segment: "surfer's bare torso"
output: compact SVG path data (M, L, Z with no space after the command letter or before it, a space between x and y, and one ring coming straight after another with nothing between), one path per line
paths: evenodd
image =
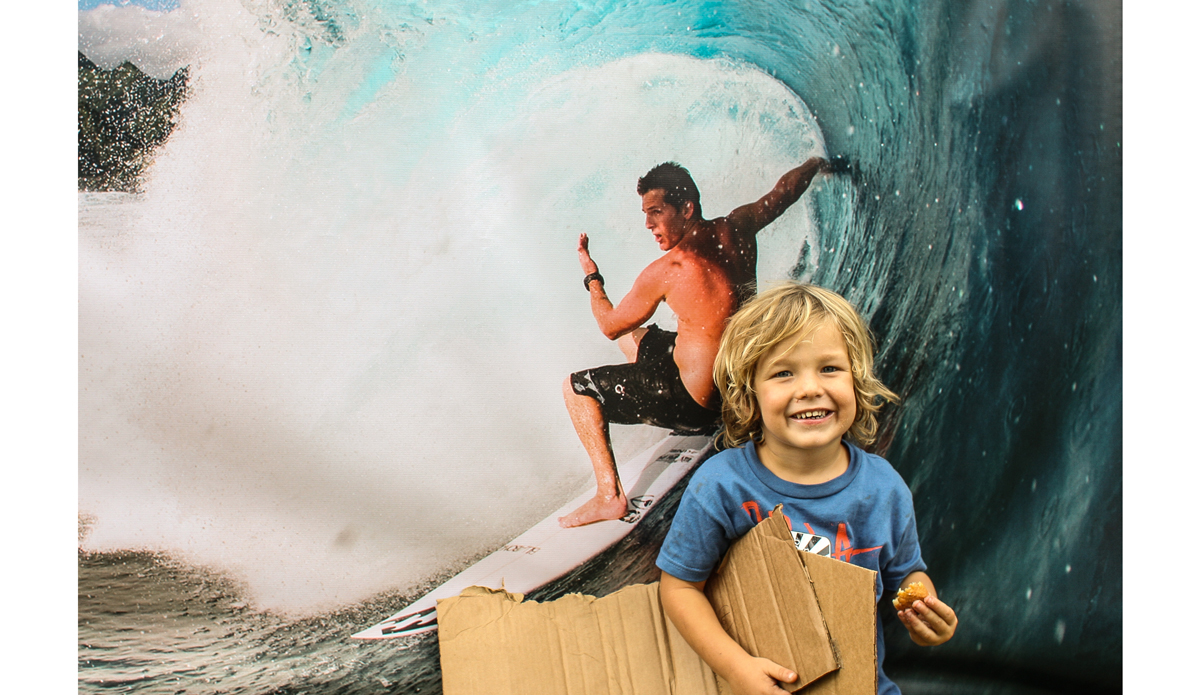
M687 391L698 404L712 409L718 406L712 376L712 368L725 323L739 305L739 288L747 287L752 295L756 249L742 242L726 218L711 221L702 221L665 254L646 268L630 294L641 293L645 300L664 301L678 318L674 358ZM635 330L640 322L628 330Z

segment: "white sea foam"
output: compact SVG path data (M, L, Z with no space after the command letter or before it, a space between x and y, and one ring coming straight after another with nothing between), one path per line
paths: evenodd
M561 381L573 369L621 360L620 352L600 335L590 314L575 253L577 234L587 232L611 294L619 298L658 251L643 226L635 179L661 160L676 160L690 168L702 192L705 216L717 216L764 194L785 171L824 149L816 124L798 98L758 69L651 53L575 68L550 62L521 73L437 73L452 44L436 25L420 35L381 38L365 21L338 46L307 65L297 57L304 37L280 20L271 31L235 3L213 2L200 19L208 48L192 65L193 94L137 199L81 199L80 282L80 509L96 518L86 542L89 548L162 547L200 564L222 567L245 581L258 608L308 611L415 582L504 542L542 517L591 480L591 470L562 406ZM760 281L786 274L805 238L815 247L815 214L808 197L763 233ZM616 428L623 456L645 440L642 428Z

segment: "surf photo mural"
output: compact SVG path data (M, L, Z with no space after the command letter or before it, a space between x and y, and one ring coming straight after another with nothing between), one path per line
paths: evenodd
M600 298L652 297L653 268L674 245L662 216L690 211L718 239L723 219L768 196L770 203L718 273L729 288L802 280L842 293L866 319L879 344L875 372L901 399L882 410L877 445L912 490L924 561L961 622L951 642L918 649L897 620L885 616L886 671L905 693L1119 692L1121 671L1121 575L1121 6L1115 2L769 0L754 2L388 2L381 0L79 0L79 692L440 693L434 598L498 578L537 601L658 580L655 560L688 478L714 450L700 373L712 363L694 337L696 321L721 321L742 297L734 288L686 307L647 300L613 319ZM687 168L699 198L665 205L638 187L664 161ZM665 418L636 385L700 409ZM643 371L607 370L636 358Z

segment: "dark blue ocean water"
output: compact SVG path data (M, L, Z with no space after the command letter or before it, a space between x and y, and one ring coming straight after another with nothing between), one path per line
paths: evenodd
M387 223L370 201L412 187L478 186L499 157L513 174L586 164L525 158L552 135L529 113L595 109L554 88L555 75L595 68L598 80L620 81L603 66L646 54L687 57L759 70L802 101L815 119L825 151L851 159L856 170L812 193L811 227L799 226L777 264L855 300L880 340L879 372L904 403L886 413L880 447L913 489L923 549L940 593L962 618L956 638L936 649L915 648L894 624L888 630L888 670L907 693L1119 691L1122 641L1121 592L1121 8L1116 2L660 2L400 3L311 1L240 5L263 40L199 66L197 84L242 81L251 99L229 111L263 128L254 162L222 151L230 179L252 170L262 188L221 189L195 134L223 131L201 92L183 117L180 147L163 155L144 201L94 223L96 249L126 257L151 228L166 243L207 205L230 216L204 230L227 235L197 258L219 258L256 230L238 204L284 218L308 206L333 205L337 218L318 234L290 228L264 232L236 262L256 292L303 290L334 308L312 314L334 320L351 310L396 318L345 289L376 270L357 265L353 278L316 273L312 286L253 274L291 257L362 257L375 235L416 233ZM183 531L121 534L102 525L118 515L101 503L129 485L104 487L127 464L93 442L112 434L135 451L184 451L160 467L178 474L217 459L243 484L284 490L248 512L221 509L221 490L166 478L182 501L194 492L215 520L250 512L265 538L298 508L320 515L291 484L303 467L271 469L268 450L220 445L229 419L260 424L288 443L287 457L303 462L312 423L341 429L356 410L325 410L293 428L273 431L272 408L294 415L286 389L227 411L211 390L191 440L167 435L153 403L128 407L151 426L115 427L87 408L106 382L92 374L129 364L173 381L177 400L196 394L190 381L140 353L95 367L91 355L121 354L119 337L87 326L115 304L129 263L118 271L87 271L81 285L81 379L93 387L81 401L81 512L96 515L96 537L115 539L80 551L80 691L158 693L419 693L441 691L435 637L366 644L345 639L516 533L557 504L553 499L444 556L415 540L404 550L412 576L370 597L299 613L271 609L246 560L199 562ZM578 590L596 594L655 577L653 555L669 521L667 504L627 541L536 599ZM319 392L378 404L377 384L402 361L364 357L357 373L323 376L346 386ZM754 112L753 130L772 143L791 106L762 106L770 95L756 86L718 110ZM445 143L462 142L482 113L522 124L520 133L499 128L484 141L499 156L454 149L463 166L446 164ZM245 357L215 332L202 340L174 341L170 349L224 355L239 388L256 389L260 372L238 372ZM419 288L422 266L447 274L458 237L448 235L398 259ZM338 548L376 538L373 476L357 500L364 516L334 528ZM450 197L411 207L424 220L455 222L463 201ZM572 205L602 201L612 183L599 171L573 189ZM164 308L141 338L185 329L191 314ZM557 300L530 285L519 298L528 312L558 316ZM473 316L478 334L504 340L485 303ZM432 511L402 507L387 524L416 528ZM188 263L147 253L140 262L166 274ZM385 146L389 157L360 177L356 161ZM643 127L650 130L673 106L649 102ZM499 256L472 283L524 260ZM704 170L702 138L684 164ZM484 225L473 236L503 241L505 230ZM386 355L425 355L419 345L405 343ZM687 116L702 128L715 117L699 107ZM445 436L444 424L431 415L423 430ZM492 217L505 218L500 202L484 195ZM297 364L329 363L317 348ZM526 423L530 448L544 430ZM157 518L187 517L172 506ZM560 494L585 477L555 484ZM809 133L798 147L820 147Z

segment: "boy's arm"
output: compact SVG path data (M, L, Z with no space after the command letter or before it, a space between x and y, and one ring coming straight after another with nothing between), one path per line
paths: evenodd
M922 571L909 573L902 581L900 586L905 587L914 582L922 582L929 593L929 597L917 601L908 609L898 612L898 616L908 631L913 642L922 646L936 646L944 643L952 637L958 624L956 615L952 608L937 598L936 590L929 576Z
M664 571L661 576L660 596L664 611L688 643L712 669L730 683L736 695L765 694L786 695L787 691L779 687L777 681L792 682L797 678L797 674L767 659L752 657L725 632L704 592L705 582L687 582Z

